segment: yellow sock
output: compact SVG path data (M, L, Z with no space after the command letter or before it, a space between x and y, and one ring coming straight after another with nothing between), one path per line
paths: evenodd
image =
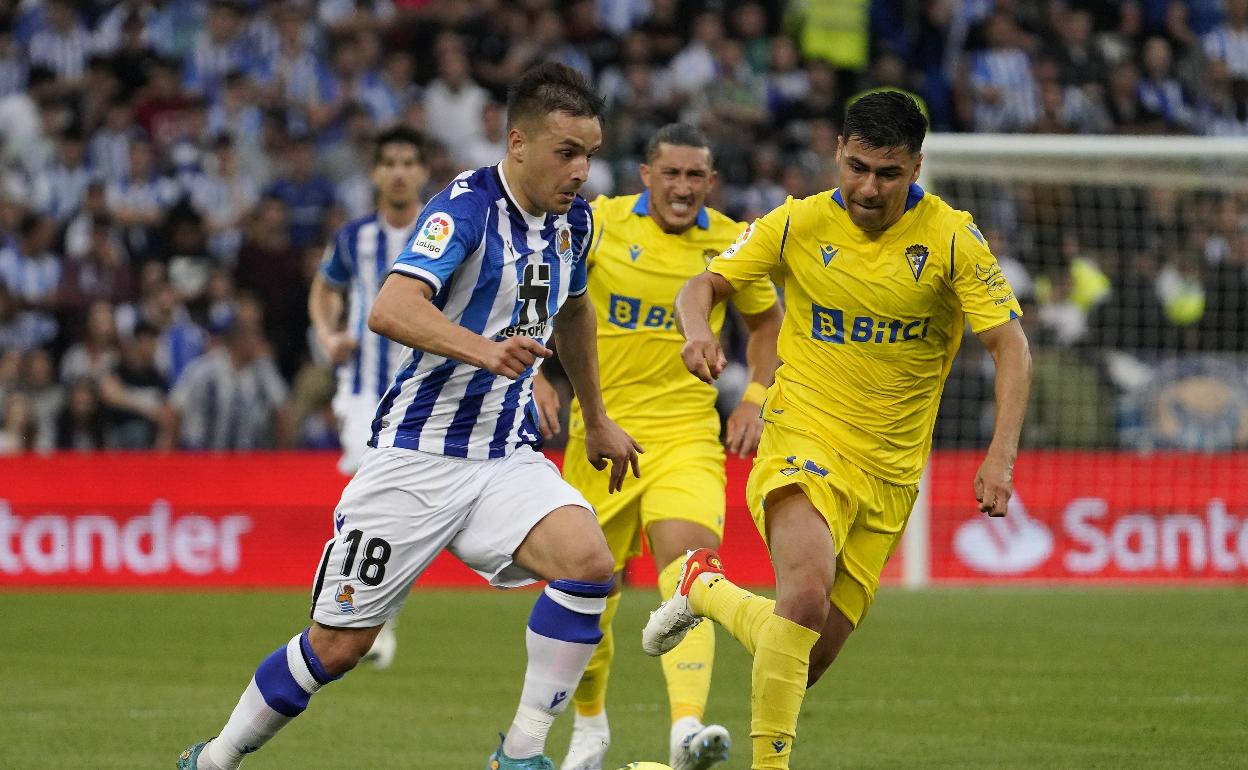
M806 692L810 653L821 634L774 614L767 619L758 635L758 641L752 669L751 706L751 732L753 756L752 770L787 770L799 713Z
M754 656L759 632L765 621L774 613L775 601L752 593L735 585L725 578L715 578L708 586L697 578L690 594L691 609L698 614L713 620L731 633L745 648L748 653Z
M704 622L692 629L676 648L660 658L668 690L672 722L691 715L701 721L704 715L709 693L715 649L715 637L713 624ZM658 584L661 596L666 598L672 595L679 579L684 559L683 555L664 568L658 574Z
M574 693L573 700L577 713L583 716L593 716L602 712L605 708L606 693L614 647L612 624L620 601L620 593L608 596L605 609L599 621L604 636L595 651Z

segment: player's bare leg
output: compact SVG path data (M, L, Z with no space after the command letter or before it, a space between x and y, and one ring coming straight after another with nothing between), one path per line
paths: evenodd
M660 659L668 690L671 713L671 729L669 739L669 762L675 770L704 770L727 759L731 741L729 733L722 725L702 723L709 694L715 650L715 632L712 624L701 624L690 631L678 646ZM665 599L676 589L686 553L701 548L717 549L720 541L716 533L701 524L681 519L663 519L650 524L647 531L648 542L659 572L659 591Z
M602 636L599 623L614 576L614 563L596 518L588 509L577 506L562 506L546 516L531 530L514 555L515 563L549 581L533 609L526 633L528 662L520 704L511 726L488 766L497 770L512 768L554 768L543 755L545 741L553 720L567 707L571 695Z
M854 629L852 622L833 604L829 603L829 612L820 637L811 651L807 687L811 687L818 682L824 673L835 660Z
M219 735L209 741L196 744L184 751L177 763L178 770L236 770L246 754L256 751L286 725L307 708L311 696L324 685L340 677L356 666L371 646L381 626L357 629L333 628L315 623L262 662Z
M605 696L614 650L613 620L618 608L624 573L617 571L600 623L602 638L590 659L574 694L574 723L568 750L559 770L601 770L610 744L610 728L605 705Z

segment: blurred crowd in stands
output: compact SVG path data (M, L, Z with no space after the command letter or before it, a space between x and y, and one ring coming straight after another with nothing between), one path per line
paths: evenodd
M505 87L532 63L553 58L585 73L607 101L606 146L594 166L585 195L636 193L641 151L653 130L677 118L701 125L713 139L720 181L710 204L744 221L794 196L835 187L834 149L846 99L875 86L907 89L920 98L936 131L1248 135L1248 0L790 0L786 3L710 0L0 0L0 452L149 448L228 449L334 446L331 370L309 337L305 298L329 239L344 222L371 211L370 140L384 126L403 121L424 132L429 197L463 169L493 163L503 156ZM1027 318L1038 348L1072 355L1088 344L1147 353L1166 350L1242 351L1248 344L1248 201L1243 194L1181 196L1163 189L1119 191L1130 205L1072 207L1073 188L1028 189L1026 227L984 210L992 191L940 191L956 205L975 210L1032 311ZM1112 209L1137 218L1113 227L1114 249L1095 242L1100 224L1069 228L1069 211L1099 218ZM952 427L938 441L974 440L974 432ZM1113 445L1115 438L1096 435L1075 445ZM1061 444L1063 432L1037 442Z

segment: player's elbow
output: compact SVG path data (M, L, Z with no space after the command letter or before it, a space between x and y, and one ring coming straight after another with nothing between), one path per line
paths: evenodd
M367 321L368 328L373 332L386 337L391 337L395 330L395 318L389 307L381 302L376 302L370 311Z

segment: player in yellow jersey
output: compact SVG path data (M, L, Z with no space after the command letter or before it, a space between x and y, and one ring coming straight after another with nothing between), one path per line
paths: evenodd
M723 532L725 505L724 449L745 456L754 451L763 426L759 411L776 367L775 343L782 316L774 286L766 277L743 284L733 300L751 332L747 355L751 380L741 403L730 416L722 445L715 388L691 375L679 360L683 340L675 327L673 301L680 288L734 241L744 225L702 205L716 178L706 136L692 126L671 123L651 137L640 173L647 190L640 195L596 199L593 203L596 237L589 255L589 294L599 315L598 342L602 394L610 413L649 451L641 457L641 479L613 496L583 455L584 427L579 417L572 417L563 476L593 503L619 571L639 550L644 536L660 572L660 588L665 596L674 590L687 549L719 546ZM714 631L708 623L662 662L671 706L670 763L678 770L703 769L725 758L730 739L722 725L703 725L714 653ZM562 770L600 770L609 740L605 697L613 647L611 621L619 600L618 593L609 598L608 609L601 622L605 634L574 696L577 717L571 747ZM718 335L725 318L722 305L709 318L708 333Z
M787 768L804 691L822 675L872 604L882 568L902 536L929 451L940 395L967 321L995 360L996 421L993 438L972 485L982 512L1003 516L1012 490L1012 471L1030 383L1030 356L1012 289L970 216L917 187L926 121L911 98L895 92L863 96L849 108L837 151L840 188L800 200L791 199L759 220L683 289L677 300L678 321L687 341L681 354L688 369L710 383L723 369L724 357L706 320L714 306L762 276L773 275L784 288L786 311L779 342L780 365L764 405L765 428L747 487L747 503L769 548L777 579L777 600L761 598L730 583L713 551L697 551L686 559L679 586L651 618L642 636L648 653L663 654L704 616L726 627L752 653L752 768ZM809 756L800 766L820 764Z

